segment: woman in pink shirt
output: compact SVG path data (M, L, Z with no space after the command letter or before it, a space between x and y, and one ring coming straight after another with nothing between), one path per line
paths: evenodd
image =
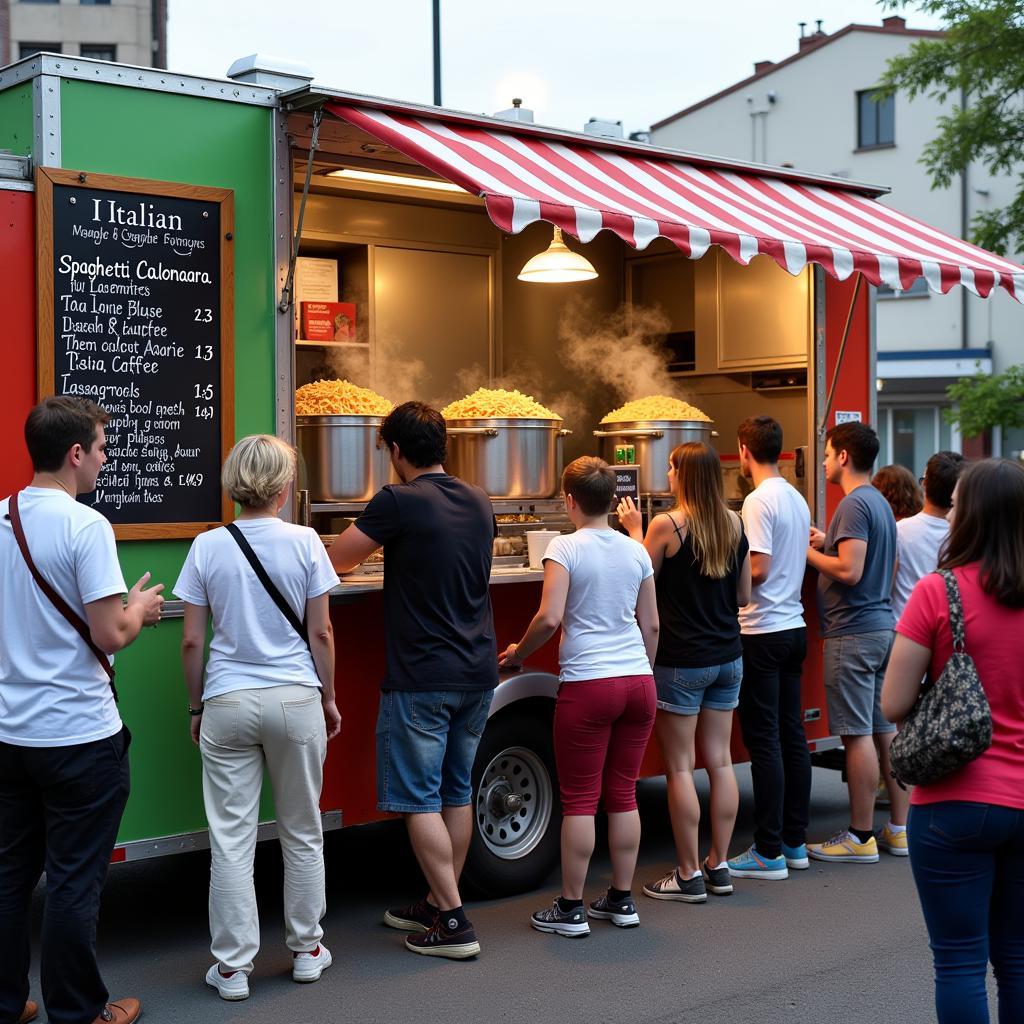
M1019 651L1024 629L1024 466L1005 460L985 460L970 467L961 477L953 493L952 527L938 566L955 572L964 612L966 649L974 661L992 711L993 737L992 746L978 758L939 782L914 788L908 831L909 854L934 956L937 1016L940 1024L980 1024L989 1020L985 977L991 960L998 983L1000 1024L1024 1021L1024 662ZM948 603L943 578L935 572L919 580L901 617L882 692L882 710L891 721L900 722L914 706L924 674L937 679L953 650Z

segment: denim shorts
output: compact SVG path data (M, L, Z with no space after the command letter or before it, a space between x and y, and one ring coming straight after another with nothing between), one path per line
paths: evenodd
M889 629L824 638L824 678L830 731L835 735L846 736L874 735L896 732L895 725L886 720L881 710L880 699L882 685L894 639L894 632Z
M376 733L377 809L397 813L437 813L444 807L466 806L472 802L471 772L480 738L486 726L493 690L481 691L412 691L386 690L381 693Z
M720 711L731 711L738 706L743 670L743 656L724 664L698 668L653 666L658 698L657 704L658 708L672 713L691 716L699 713L702 708Z

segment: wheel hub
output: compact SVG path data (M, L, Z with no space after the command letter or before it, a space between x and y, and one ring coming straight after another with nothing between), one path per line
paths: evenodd
M551 777L543 761L535 752L525 747L512 747L498 753L484 768L476 792L475 808L479 833L491 852L504 859L519 859L534 849L549 827L553 804L553 791Z

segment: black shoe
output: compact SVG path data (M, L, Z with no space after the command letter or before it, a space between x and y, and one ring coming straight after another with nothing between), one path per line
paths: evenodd
M592 901L589 907L588 916L596 919L609 920L616 926L626 928L637 927L640 921L633 898L627 897L619 901L612 901L607 893Z
M706 880L706 888L715 895L728 895L734 892L729 867L711 868L707 858L701 864L703 878Z
M430 927L421 934L411 935L406 938L405 945L410 951L424 955L456 959L464 959L477 956L481 948L473 928L468 923L460 929L454 918L449 919L456 924L454 930L448 930L444 912L440 911L438 916Z
M589 935L590 931L585 908L581 905L568 912L561 911L557 898L551 906L532 914L531 919L532 927L541 932L552 933L568 937L583 937Z
M384 924L397 930L413 932L426 932L433 925L438 913L438 909L432 905L424 898L408 906L390 909L385 912L383 920Z

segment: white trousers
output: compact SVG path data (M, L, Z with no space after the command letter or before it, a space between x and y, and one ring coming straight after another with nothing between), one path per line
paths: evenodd
M251 972L260 937L253 868L264 766L272 784L284 869L284 910L287 946L296 953L315 950L323 934L320 921L326 911L322 826L319 809L326 745L326 730L319 689L305 685L282 685L277 687L238 690L206 700L200 736L205 810L209 824L212 855L209 906L212 954L224 969Z

